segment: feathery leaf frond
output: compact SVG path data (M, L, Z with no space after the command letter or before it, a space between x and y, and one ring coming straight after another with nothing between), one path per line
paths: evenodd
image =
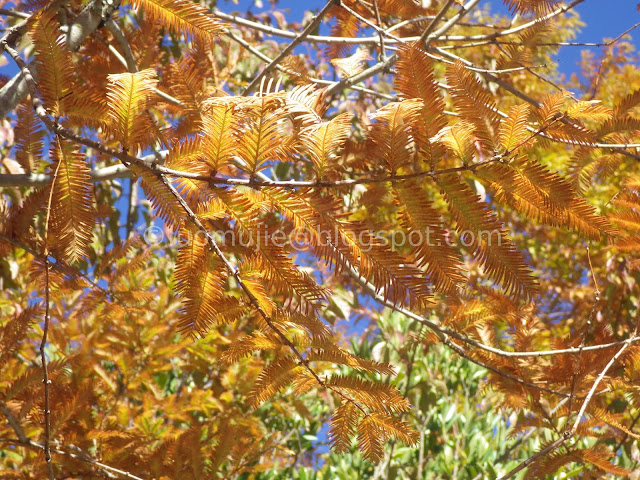
M154 95L157 82L155 69L148 69L134 73L112 74L108 76L108 84L107 88L109 128L120 143L125 151L129 151L148 142L151 127L149 118L145 111Z
M33 38L38 74L38 86L46 108L56 117L66 114L73 99L70 95L74 89L73 66L69 52L66 48L64 37L59 31L59 24L55 9L41 11L32 26L31 34Z
M221 355L221 360L228 363L234 363L256 351L263 350L274 350L281 346L281 341L275 340L260 332L256 332L251 335L246 336L233 342L225 352Z
M409 402L396 388L391 385L367 380L352 376L333 375L326 380L326 384L332 387L336 387L341 390L349 392L359 402L375 411L391 414L404 412L409 410L410 406Z
M235 191L219 191L220 198L227 206L229 214L236 220L237 233L246 245L254 250L254 254L242 259L242 269L260 272L260 275L271 288L285 295L289 302L297 298L304 313L315 309L318 303L327 298L327 292L314 281L308 274L301 272L291 258L279 239L271 236L259 219L260 209L259 196L255 193Z
M402 99L422 99L422 121L420 125L424 130L424 136L429 139L446 126L447 122L444 113L444 102L434 77L432 64L430 59L419 43L415 42L411 44L405 44L400 47L395 68L397 72L395 79L395 86Z
M268 166L267 162L274 161L287 161L291 152L284 129L284 122L288 114L287 110L283 111L284 101L281 94L270 94L237 104L238 112L233 127L236 143L237 155L247 164L241 168L252 176Z
M351 127L351 115L345 113L334 117L331 121L312 126L302 131L301 141L304 150L312 161L315 169L316 177L320 179L331 178L337 173L338 167L336 161L350 133Z
M474 157L477 151L475 143L476 138L474 134L474 126L466 120L462 120L451 126L446 126L436 135L428 140L435 144L442 144L447 150L451 152L453 156L458 156L464 164L472 163Z
M507 151L512 151L514 148L519 147L528 139L530 135L526 128L530 110L529 104L525 104L527 103L511 107L508 117L505 121L501 123L499 133L500 145Z
M508 165L495 163L479 170L480 175L490 180L496 191L496 199L501 202L505 202L528 217L552 226L565 226L594 239L599 239L602 233L608 232L610 228L606 218L596 214L595 210L583 198L579 197L568 182L534 161L520 160L515 161Z
M400 441L407 446L411 446L416 444L418 433L410 424L404 421L396 419L386 414L385 414L375 412L370 415L371 421L376 425L385 440L392 438Z
M421 100L411 99L400 102L390 103L378 110L374 117L376 121L370 131L370 137L375 146L375 150L382 159L386 168L393 174L402 168L410 164L415 148L412 148L414 142L410 126L416 124L423 108Z
M570 105L566 114L575 119L593 121L598 123L602 123L610 119L612 115L612 110L605 106L599 101L579 101Z
M255 408L271 398L281 389L293 381L302 368L297 359L287 356L268 366L262 371L258 377L248 398L249 403Z
M384 375L395 375L395 371L392 365L386 363L382 363L364 359L359 357L331 344L323 345L321 349L314 349L306 356L309 362L317 361L324 362L330 362L336 364L348 366L358 370L373 373L378 373Z
M369 230L357 223L344 221L338 218L339 206L337 199L317 194L309 197L308 192L291 193L280 189L264 189L279 210L299 228L304 228L315 254L340 270L353 267L357 267L361 276L372 282L377 291L381 291L385 299L401 305L409 305L423 311L431 303L432 295L431 287L422 271L407 261L397 252L389 247L389 239L380 239Z
M235 143L231 134L235 122L232 103L226 102L224 98L214 98L204 103L204 111L202 122L203 148L207 164L211 167L213 174L217 173L220 169L226 166L234 155Z
M358 446L365 458L373 462L377 462L381 460L384 452L383 447L383 435L379 428L378 424L374 421L371 415L366 415L360 422L357 427L358 435Z
M425 266L428 277L438 291L449 292L454 291L459 285L464 283L467 279L461 274L462 267L458 253L449 245L447 236L442 225L442 219L440 215L434 208L425 191L416 182L405 182L394 187L394 195L400 208L399 214L402 224L407 231L409 239L418 238L419 242L409 241L413 249L413 256L418 266Z
M609 459L615 454L604 445L596 445L586 449L577 449L573 452L576 456L589 463L595 466L599 469L610 475L628 476L632 471L614 464Z
M512 12L519 13L533 13L537 16L542 16L550 12L557 7L561 0L502 0Z
M39 122L32 109L22 105L17 108L17 122L14 130L15 138L15 157L18 162L26 172L30 172L36 169L42 153L44 132L39 126Z
M136 9L142 8L146 14L154 21L168 26L170 30L177 34L182 33L188 38L194 37L204 42L211 41L223 32L224 25L216 20L214 16L204 7L188 0L130 0Z
M51 224L49 239L52 251L56 252L62 260L70 264L78 261L88 254L90 244L93 238L94 219L93 190L89 174L89 168L85 162L82 154L70 144L59 138L51 150L51 157L59 164L58 175L52 187Z
M180 224L184 215L184 210L178 201L159 178L147 170L132 164L130 167L133 172L140 177L141 187L154 208L156 216L161 219L171 228L175 231Z
M343 402L333 413L330 421L329 438L333 451L337 453L345 453L349 451L351 444L351 439L355 432L358 419L360 413L353 403L349 402Z
M456 111L461 115L462 119L469 121L474 127L475 134L484 147L493 150L497 146L498 134L500 126L500 120L495 103L490 93L482 87L480 83L470 71L459 61L447 68L447 80L451 87L451 93Z
M506 291L515 296L530 296L536 287L536 282L526 264L524 258L508 238L496 216L485 203L481 201L467 185L460 182L455 175L438 177L437 182L443 190L458 232L462 235L462 241L469 246L471 252L480 262L487 274L503 287Z
M313 314L307 315L297 312L293 312L281 309L276 309L271 318L271 322L278 327L286 331L291 329L295 332L301 332L310 339L310 343L314 344L318 343L323 344L327 342L332 336L331 332L327 325L317 316Z
M235 318L234 312L239 305L237 298L224 296L227 273L222 264L209 249L208 244L200 239L195 238L188 242L179 249L175 276L177 283L176 288L183 298L183 305L180 311L178 325L180 330L191 335L204 335L210 325L214 323L227 323Z

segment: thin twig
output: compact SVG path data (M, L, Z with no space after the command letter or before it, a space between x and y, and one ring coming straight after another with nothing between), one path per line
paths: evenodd
M26 19L30 18L30 14L14 10L2 8L0 8L0 15L9 16L25 19Z
M129 72L134 73L138 71L133 53L124 33L116 22L110 17L105 24L108 30L109 30L120 47L122 51L122 55L126 62L126 65Z
M545 42L535 43L539 46L549 46L560 47L564 46L587 47L607 47L612 45L619 41L624 36L640 26L640 22L630 27L613 39L607 42ZM461 49L492 44L493 45L512 45L521 46L525 44L520 41L500 41L493 39L489 39L485 40L473 41L464 44L441 46L442 49ZM460 41L461 39L448 38L448 40L456 40ZM535 23L528 25L533 26ZM514 33L513 31L508 34Z
M467 66L466 68L471 71L481 73L487 73L496 74L509 73L521 71L532 71L529 69L538 68L546 68L547 64L539 64L541 65L528 66L524 66L514 67L502 69L490 69L482 68L474 66ZM440 62L451 65L455 63L455 62L451 60L447 60L431 53L426 53L429 57Z
M144 480L144 479L128 472L111 466L98 461L89 456L88 454L77 447L73 445L69 445L68 448L74 448L83 453L79 455L57 448L52 448L51 452L69 457L95 466L107 472L116 474L128 479L135 480ZM24 439L0 438L0 442L24 446L29 448L44 449L44 445L26 438Z
M432 33L437 25L438 22L442 19L453 4L455 0L447 0L447 3L445 4L431 21L419 39L420 42L427 43L429 37ZM449 23L453 26L456 23L463 17L459 14L453 17L448 23L443 26L439 31L446 32ZM463 12L473 7L475 5L471 3L463 7ZM455 23L451 23L455 20Z
M581 341L578 351L571 384L571 395L568 408L567 423L569 422L572 414L573 399L577 378L579 373L582 354L584 350L586 338L588 331L591 327L597 306L600 299L600 294L591 259L589 245L587 245L586 250L590 270L594 283L594 300L582 334Z
M257 49L248 42L238 35L229 30L225 34L225 35L240 45L255 56L268 63L273 62L270 58ZM384 99L393 101L397 100L397 96L374 91L374 90L359 86L352 85L349 89L365 93ZM330 86L335 83L331 81L312 77L308 80L315 84L325 86ZM295 75L296 73L282 67L279 63L276 67L279 71L289 75Z
M585 398L579 411L576 419L570 431L571 436L576 433L580 422L590 402L593 397L598 386L608 371L628 347L631 343L627 341L610 360L605 367L599 374ZM637 327L633 334L636 335Z
M557 448L563 444L568 440L568 436L563 436L558 439L543 449L522 462L516 467L506 474L497 480L506 480L511 478L519 472L533 463L540 458L555 450Z
M404 40L390 33L386 30L381 27L381 23L379 13L377 6L377 2L374 2L375 6L375 10L377 13L377 24L369 20L354 10L343 3L340 3L340 8L341 8L348 12L353 16L378 32L380 40L380 51L383 52L379 61L384 61L384 53L386 49L384 42L384 37L387 36L395 40L399 43L404 43Z
M388 69L397 61L397 54L393 54L383 62L380 62L358 74L344 79L333 84L327 91L327 95L330 96L356 84ZM424 37L426 42L431 37L436 38L444 33L451 28L472 8L481 0L471 0L459 13L451 18L445 25L428 37ZM441 18L440 12L446 12L452 2L450 0L443 8L436 17ZM433 29L435 25L435 19L427 28L427 32ZM422 35L419 39L423 39Z
M598 386L608 371L615 363L631 343L627 341L610 360L598 376L587 394L584 398L582 406L574 423L570 429L565 430L560 438L539 452L527 459L498 480L506 480L513 477L517 473L530 465L540 458L553 451L574 436L590 402L595 394ZM635 336L637 328L632 335Z
M53 174L46 209L46 217L44 227L44 250L43 254L45 269L45 312L42 337L39 348L43 374L44 394L44 416L45 422L44 453L50 480L55 478L51 456L50 442L51 442L50 382L48 373L47 362L45 351L48 339L48 334L50 323L50 263L48 258L49 248L48 233L52 202L53 194L56 181L62 161L59 161Z
M490 34L467 36L444 36L439 39L443 41L462 41L485 40L494 40L497 38L514 34L533 27L561 14L565 13L572 9L579 4L584 2L586 0L575 0L567 5L563 5L543 17L539 17L527 23L501 31Z
M298 33L273 27L256 22L234 15L229 14L216 9L213 10L214 15L224 20L265 33L276 36L293 39L297 38ZM376 45L379 41L378 36L372 37L359 38L347 37L308 35L307 35L304 41L315 43L363 45ZM407 37L402 40L409 41L416 40L420 37Z
M0 410L7 419L8 422L18 437L20 443L28 443L29 440L21 426L19 422L11 412L5 403L0 401Z
M376 18L377 25L379 29L378 32L380 40L380 54L379 61L384 61L386 56L385 46L385 42L384 38L385 34L392 35L388 32L384 32L382 29L382 23L380 14L377 2L377 0L373 0L373 5Z

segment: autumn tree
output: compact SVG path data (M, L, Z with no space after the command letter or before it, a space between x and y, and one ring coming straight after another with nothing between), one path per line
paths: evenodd
M1 77L0 256L0 478L30 479L374 478L379 479L589 478L637 476L640 403L639 287L640 273L640 73L629 30L610 32L611 39L591 45L573 76L561 75L556 60L559 49L586 46L573 41L581 23L574 9L585 0L508 0L495 12L479 0L330 0L302 16L286 11L293 3L272 1L269 8L238 14L233 3L210 0L56 1L28 0L0 5L6 75Z

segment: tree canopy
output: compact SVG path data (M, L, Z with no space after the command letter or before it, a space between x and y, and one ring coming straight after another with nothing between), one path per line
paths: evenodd
M241 13L237 1L143 0L27 0L0 4L3 61L8 75L0 75L0 425L0 479L333 479L638 478L640 399L640 70L632 39L636 25L590 45L574 41L583 24L574 8L586 0L507 0L496 10L482 0L329 0L310 5L274 0ZM560 49L588 47L573 74L561 73L557 58Z

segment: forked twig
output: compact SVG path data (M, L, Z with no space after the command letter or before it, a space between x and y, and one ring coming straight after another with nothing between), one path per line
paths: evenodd
M55 479L50 447L51 437L50 386L51 382L48 373L47 361L45 351L48 339L48 334L50 323L50 264L48 256L49 244L48 233L53 193L60 166L62 162L59 160L52 178L46 209L46 216L44 228L44 249L43 256L45 268L45 312L42 337L39 348L43 374L44 392L44 405L45 435L43 448L49 476L50 480Z
M144 479L128 472L98 461L93 458L83 451L76 447L75 447L78 451L82 452L82 456L77 454L57 448L50 448L50 452L66 456L95 466L104 471L111 476L111 474L116 474L124 478L135 480L144 480ZM39 442L35 442L25 437L24 439L0 438L0 442L13 444L43 450L45 446ZM74 448L74 446L70 444L69 448Z
M587 245L586 250L590 271L594 284L594 300L585 327L583 331L580 345L578 350L576 363L574 369L571 386L571 395L569 399L568 413L567 418L567 423L569 422L572 414L573 400L574 390L575 392L576 381L579 373L582 354L584 350L587 333L592 324L594 315L600 298L600 294L591 259L589 245Z
M340 0L329 0L316 16L294 40L274 59L257 75L253 79L243 92L243 95L249 95L273 69L292 52L295 47L299 44L319 25L323 18L335 4L336 5Z
M327 91L327 95L330 96L376 75L390 68L397 60L397 54L393 54L383 62L380 62L358 74L344 79L333 84ZM426 35L421 36L420 39L426 43L432 38L436 38L452 28L470 10L481 0L471 0L463 7L459 13L455 15L440 28L435 32L431 33L435 27L436 23L447 12L454 0L449 0L425 30Z
M506 480L513 477L517 473L530 465L540 458L555 450L575 435L581 420L584 415L589 404L596 392L597 387L609 370L623 353L631 343L625 340L625 343L611 359L597 377L589 391L585 397L576 419L571 428L564 431L562 436L539 452L522 462L516 467L506 474L497 480ZM633 335L636 335L637 327Z
M385 43L380 12L378 7L377 0L373 0L373 5L377 23L379 30L378 30L380 41L380 56L379 60L384 61L386 56L385 47Z

